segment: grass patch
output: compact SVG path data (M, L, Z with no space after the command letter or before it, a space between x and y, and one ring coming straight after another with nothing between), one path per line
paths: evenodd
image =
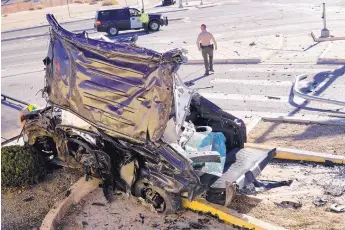
M44 8L44 6L42 5L37 5L37 9L40 10Z
M103 0L102 2L102 6L106 6L117 5L119 4L117 0Z

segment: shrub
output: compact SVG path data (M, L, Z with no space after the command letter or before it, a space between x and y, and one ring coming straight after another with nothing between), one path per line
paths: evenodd
M4 14L3 17L7 17L8 15L9 14Z
M84 3L84 0L73 0L73 3L77 3L81 4Z
M33 6L28 9L31 11L35 10L35 9Z
M102 2L102 6L106 6L117 5L119 4L117 0L103 0Z
M37 9L40 10L44 8L43 5L37 5Z
M25 148L22 146L15 145L17 146L6 146L1 149L1 185L5 187L16 187L25 186L31 184L38 183L44 177L46 173L45 162L44 158L31 148Z

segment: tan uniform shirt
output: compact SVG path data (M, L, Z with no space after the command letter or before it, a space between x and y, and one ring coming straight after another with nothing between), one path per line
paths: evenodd
M213 36L210 32L206 31L202 31L198 36L197 41L196 43L199 48L201 42L202 46L207 46L211 45L211 40L212 40L215 47L216 48L217 48L217 44L214 37Z

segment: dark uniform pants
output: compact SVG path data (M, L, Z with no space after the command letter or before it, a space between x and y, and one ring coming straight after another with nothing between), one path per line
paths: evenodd
M213 69L213 47L211 46L204 46L206 47L202 47L202 54L204 61L205 68L206 72L209 72L210 69ZM209 57L209 61L208 59Z
M150 32L149 31L149 28L148 23L143 23L143 27L146 33Z

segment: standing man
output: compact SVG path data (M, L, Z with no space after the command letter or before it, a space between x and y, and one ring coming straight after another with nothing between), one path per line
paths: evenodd
M205 69L205 75L209 75L209 71L214 72L213 67L213 51L214 49L217 50L217 44L215 39L211 33L206 30L206 26L207 25L203 24L201 26L201 31L202 31L198 36L197 41L196 43L199 51L201 50L204 61ZM212 45L211 43L211 39L213 43ZM209 60L208 62L208 58L209 56Z
M140 20L143 25L143 27L146 33L148 34L149 32L149 18L148 14L144 12L144 9L142 9L140 16Z

